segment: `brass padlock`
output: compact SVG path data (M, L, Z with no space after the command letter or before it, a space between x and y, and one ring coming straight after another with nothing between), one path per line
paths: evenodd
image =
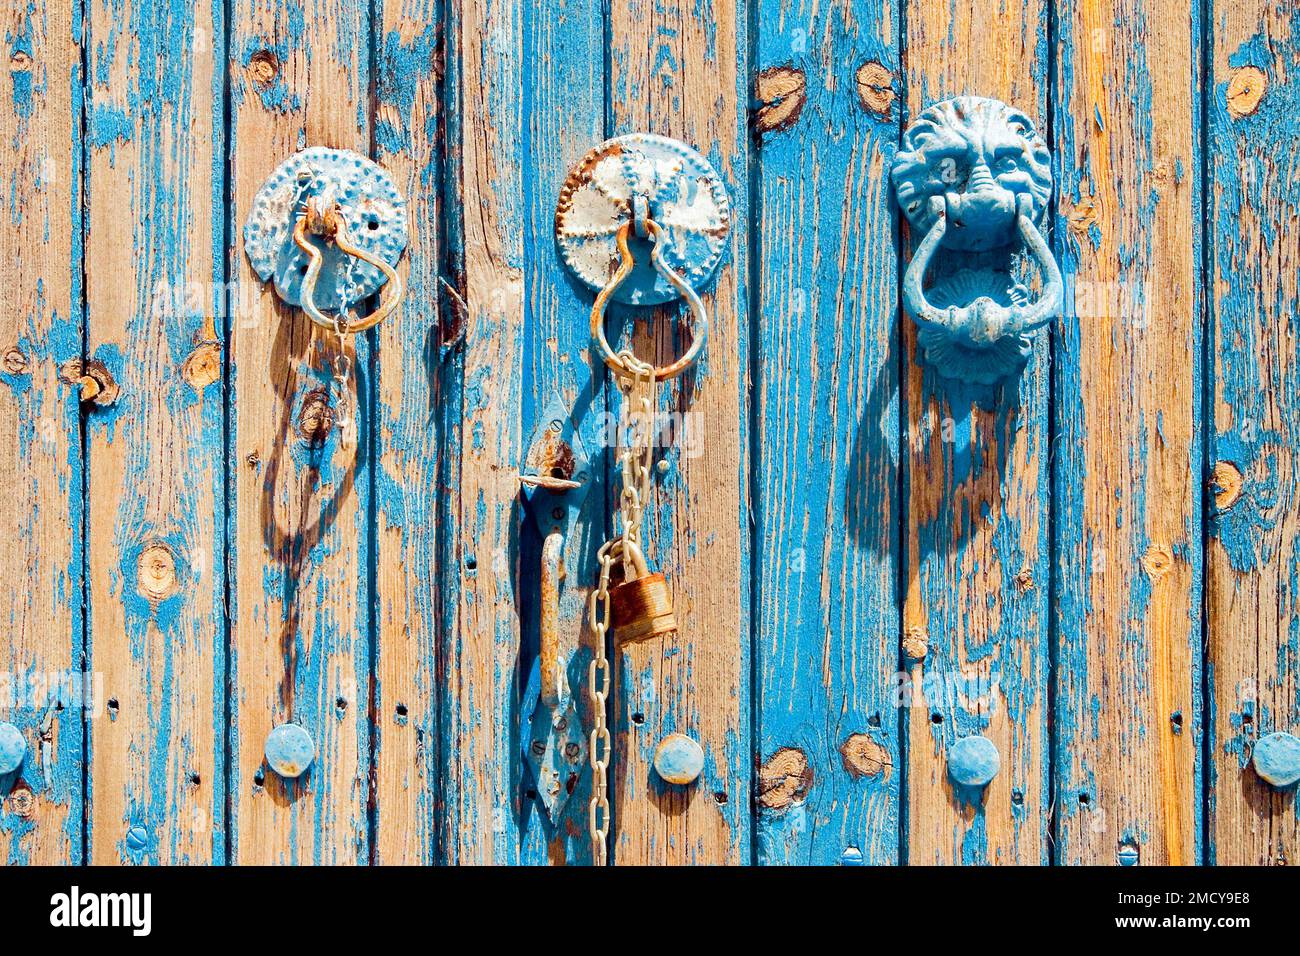
M676 625L671 595L665 576L661 573L649 573L644 557L638 546L625 544L629 549L630 564L636 576L613 587L609 593L612 625L615 641L619 643L638 642L676 632Z

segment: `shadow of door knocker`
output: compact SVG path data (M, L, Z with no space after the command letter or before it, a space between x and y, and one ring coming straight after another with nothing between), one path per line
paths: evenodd
M592 771L592 794L586 811L594 863L606 863L610 817L607 776L612 747L607 712L612 680L605 642L611 627L616 644L660 638L677 631L671 595L665 575L649 570L642 516L651 503L654 450L662 432L657 428L657 386L692 367L704 351L709 317L697 291L712 279L726 253L731 221L727 191L711 164L695 150L675 140L647 133L614 138L593 149L571 170L560 192L554 221L558 250L569 271L597 293L590 314L591 340L597 354L613 372L624 401L616 435L606 428L605 442L617 446L621 484L616 534L598 550L599 579L586 608L595 643L586 682L594 723L584 742L568 685L566 664L576 652L577 634L560 635L558 608L564 535L585 493L586 456L574 425L558 396L548 405L520 474L526 503L543 536L540 652L523 701L523 757L538 785L538 797L552 826L557 823L586 756ZM605 332L606 313L611 300L638 306L680 301L685 300L690 345L671 363L658 367L635 355L630 346L614 350ZM660 777L669 784L692 784L704 765L700 744L681 733L666 737Z
M313 147L300 151L279 165L258 190L244 228L245 251L258 277L271 283L284 303L301 307L313 323L332 333L335 346L329 371L332 420L341 444L347 446L356 440L356 402L352 396L353 362L345 338L374 327L396 309L404 294L403 281L394 268L407 245L407 204L388 173L369 159L347 150ZM267 764L284 779L295 779L307 771L316 757L314 741L308 730L295 722L292 712L268 734L264 750ZM369 314L353 318L353 310L382 289L380 300Z
M988 386L1020 372L1032 351L1030 333L1050 323L1062 311L1063 285L1059 267L1037 224L1043 219L1052 193L1051 153L1026 114L997 100L965 95L935 104L920 114L906 130L891 172L895 195L919 242L903 278L903 304L919 326L918 339L924 360L944 378ZM1014 257L1023 250L1036 264L1043 280L1037 300L1013 273ZM927 271L934 276L930 285L924 285Z

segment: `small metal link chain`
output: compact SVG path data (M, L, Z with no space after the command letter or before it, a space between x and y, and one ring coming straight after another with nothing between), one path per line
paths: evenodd
M332 359L333 374L331 386L334 402L334 424L339 430L340 446L351 447L352 427L355 421L351 400L351 384L352 360L346 349L346 335L343 314L339 313L335 317L334 337L337 351Z
M595 653L589 669L588 691L593 713L593 728L590 735L589 748L593 779L589 815L589 828L595 866L607 864L610 817L607 774L611 750L611 740L607 723L610 686L610 666L606 651L606 640L610 619L609 583L616 554L624 564L624 580L631 580L634 575L632 560L634 549L641 549L642 514L650 492L650 468L655 438L656 381L654 367L637 359L629 350L618 355L633 375L618 381L632 410L628 416L628 428L620 458L622 481L619 516L619 533L603 545L598 553L600 568L599 582L590 599L590 623L595 637Z

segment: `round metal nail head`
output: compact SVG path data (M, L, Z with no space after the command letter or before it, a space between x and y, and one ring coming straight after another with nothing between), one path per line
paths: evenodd
M259 189L244 228L245 251L257 275L264 281L273 281L280 298L290 305L299 305L302 281L310 258L293 242L293 230L308 198L339 203L352 242L395 267L407 243L407 211L405 202L391 176L373 161L348 150L313 147L300 151L281 163ZM341 252L333 243L311 238L321 247L324 260L313 297L319 308L340 311L351 309L379 290L385 279L376 267Z
M992 741L985 737L976 735L959 738L951 747L948 756L948 772L954 782L964 786L984 786L994 778L1000 769L1000 755Z
M671 784L684 785L692 783L698 778L703 768L704 760L704 753L699 743L690 737L679 733L674 733L664 737L657 746L654 758L654 766L661 779Z
M1284 732L1277 732L1264 736L1254 744L1252 761L1256 773L1261 779L1275 787L1288 787L1300 782L1300 738Z
M641 305L664 303L679 298L677 290L651 264L649 250L636 248L644 214L662 228L663 260L693 288L700 289L711 279L725 255L731 217L726 189L712 166L700 153L675 139L641 133L610 139L588 153L569 174L561 190L555 218L556 239L565 265L583 282L596 291L605 287L620 261L616 235L624 223L634 222L633 250L636 263L631 274L612 295L616 301Z
M267 737L264 751L268 765L280 776L287 779L294 779L306 772L314 760L315 752L314 743L309 733L298 724L287 723L275 727Z
M10 723L0 723L0 775L9 774L19 769L25 759L27 747L25 739L16 726Z

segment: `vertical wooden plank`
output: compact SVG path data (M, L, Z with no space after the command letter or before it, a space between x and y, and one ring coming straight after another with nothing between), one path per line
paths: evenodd
M304 146L323 146L369 152L369 20L365 3L236 0L233 4L229 62L231 92L232 272L243 291L239 316L232 330L231 468L233 479L232 568L233 671L231 796L234 861L241 863L355 863L369 859L367 807L369 796L369 503L370 499L369 341L356 335L345 345L357 370L357 428L346 437L325 412L336 343L296 308L283 306L271 286L260 285L243 251L242 229L255 194L274 167ZM292 719L306 728L316 741L316 760L308 775L288 784L264 766L263 743L271 727Z
M655 509L647 512L650 560L670 578L679 629L675 636L622 648L615 659L612 858L622 864L749 862L751 853L750 620L750 344L747 288L749 227L747 159L748 29L745 12L730 0L699 3L676 0L614 0L610 5L612 133L652 132L678 138L706 155L725 183L733 206L730 252L705 300L711 319L707 349L698 367L662 390L661 407L688 418L692 445L662 450L668 470L655 473ZM653 311L619 309L624 332L636 325L635 352L661 365L682 349L681 306ZM657 743L669 732L688 732L705 748L705 768L697 783L685 790L660 783L651 765Z
M82 778L84 730L79 701L69 691L82 689L83 475L77 390L59 382L60 368L82 354L82 140L81 9L75 4L10 5L1 13L9 84L0 109L0 166L5 207L0 252L7 280L0 284L0 443L7 451L0 459L0 525L7 543L0 560L0 617L6 634L0 664L0 719L21 729L30 751L21 774L0 779L0 862L50 865L82 862ZM39 735L52 695L65 704L50 725L51 739L43 752Z
M440 325L441 213L441 149L442 5L438 0L385 0L377 30L375 142L377 161L392 174L409 205L407 256L399 266L407 289L402 307L378 327L375 438L376 579L376 680L374 713L375 787L375 863L431 865L436 859L439 751L436 670L441 602L436 560L439 525L439 498L450 491L440 485L441 410L445 392Z
M899 710L894 701L900 615L897 591L899 537L897 256L888 176L899 134L898 79L900 24L898 6L767 0L759 8L756 132L760 143L758 180L759 351L757 539L761 540L758 616L759 733L758 856L764 863L895 863L899 847Z
M1201 346L1198 293L1199 253L1199 7L1175 0L1089 0L1059 7L1056 139L1060 203L1056 240L1067 285L1067 308L1058 329L1055 395L1054 545L1057 578L1056 859L1070 863L1111 864L1135 851L1142 864L1193 864L1199 861L1201 818L1200 786Z
M94 672L102 675L108 715L91 721L90 856L95 863L211 863L224 859L224 797L221 737L224 659L223 406L220 330L223 274L222 80L217 69L223 28L221 5L163 7L131 0L95 0L88 12L88 226L86 252L88 376L103 379L87 414L89 647Z
M907 355L906 434L907 562L903 636L909 675L900 701L907 709L907 861L915 864L1044 863L1048 860L1047 609L1049 544L1047 533L1049 349L1046 332L1035 333L1034 352L1020 377L985 389L945 382L917 360L915 323L904 320ZM980 0L966 5L941 0L908 0L906 59L909 118L938 101L962 94L997 98L1025 112L1047 137L1047 7L1044 0ZM960 794L948 776L947 754L957 739L974 733L988 737L1000 751L1001 771L981 794Z
M554 227L557 198L570 169L604 139L605 43L603 7L600 3L547 0L526 7L524 37L530 94L525 106L524 127L528 146L527 213L523 346L524 386L521 398L522 441L527 442L552 396L558 394L569 409L589 458L587 498L564 543L559 625L562 639L578 649L569 663L568 678L585 729L593 725L586 699L587 676L594 638L588 625L588 597L599 575L596 554L604 539L606 508L602 438L605 403L603 362L588 353L591 295L569 276L556 249ZM550 824L526 774L521 819L523 858L526 862L591 863L592 855L587 823L591 772L583 771L558 822ZM539 646L540 535L526 510L520 513L520 601L525 608L520 677L526 678Z
M1295 319L1298 302L1294 224L1300 209L1300 186L1295 171L1300 145L1296 116L1300 103L1300 13L1292 5L1262 1L1213 3L1211 76L1207 82L1211 190L1207 240L1211 244L1206 281L1211 295L1213 375L1212 479L1207 552L1207 622L1212 684L1209 861L1220 864L1294 864L1300 854L1300 821L1294 792L1273 790L1248 767L1256 739L1279 730L1300 736L1300 645L1297 638L1300 516L1294 491L1300 408Z
M463 354L451 366L460 386L450 405L449 461L454 463L447 517L448 559L442 583L450 608L450 632L441 660L444 817L441 849L446 863L512 863L520 857L518 832L520 763L516 741L520 625L517 601L518 472L522 446L520 414L524 277L525 181L534 175L525 162L522 117L526 86L532 82L525 69L520 6L505 0L450 0L448 7L448 163L447 168L448 244L454 278L466 304Z

